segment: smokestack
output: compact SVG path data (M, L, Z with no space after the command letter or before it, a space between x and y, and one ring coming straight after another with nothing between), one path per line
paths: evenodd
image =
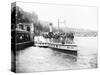
M50 22L49 27L50 32L52 32L52 22L51 24Z

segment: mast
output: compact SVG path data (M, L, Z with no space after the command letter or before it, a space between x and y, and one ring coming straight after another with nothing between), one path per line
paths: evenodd
M60 21L58 18L58 30L60 33L60 23L64 24L65 26L66 24L66 20Z
M58 21L58 32L60 32L59 25L59 18Z

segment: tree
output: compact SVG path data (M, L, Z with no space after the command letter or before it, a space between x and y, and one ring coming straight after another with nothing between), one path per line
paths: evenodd
M23 11L23 9L18 6L16 6L12 8L11 11L11 16L12 20L11 18L11 23L16 24L16 22L19 23L33 23L37 21L38 19L37 13L36 15L34 12L30 13L25 11Z

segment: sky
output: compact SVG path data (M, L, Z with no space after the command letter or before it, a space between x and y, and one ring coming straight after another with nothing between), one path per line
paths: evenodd
M34 12L38 15L39 20L45 21L52 22L54 27L58 27L58 18L60 23L59 27L69 27L81 29L96 30L97 30L97 15L98 17L97 12L97 8L95 7L80 6L70 5L60 5L48 4L32 3L17 2L17 6L21 7L23 10L31 13Z

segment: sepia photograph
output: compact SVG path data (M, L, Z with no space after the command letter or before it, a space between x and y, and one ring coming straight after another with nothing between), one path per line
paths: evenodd
M61 4L38 3L32 2L15 2L11 4L11 71L17 73L29 73L36 72L55 71L61 71L85 69L90 69L99 67L98 66L98 19L98 8L94 6L75 5Z

